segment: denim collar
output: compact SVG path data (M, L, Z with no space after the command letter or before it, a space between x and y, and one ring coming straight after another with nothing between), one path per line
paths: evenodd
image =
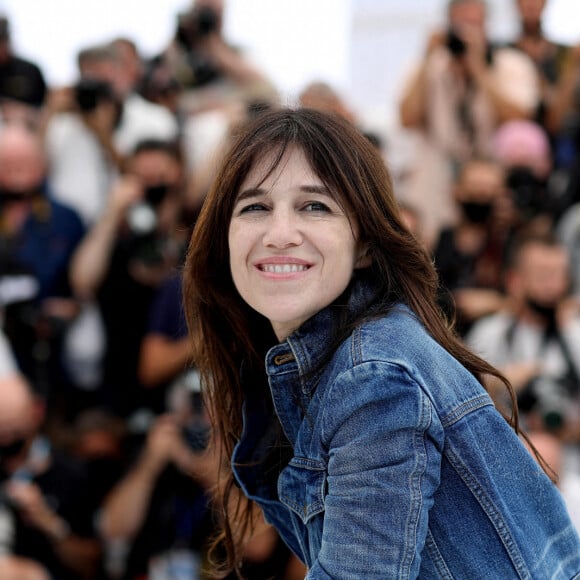
M297 367L302 394L309 396L315 389L330 354L329 349L341 330L339 326L341 320L348 320L358 313L369 308L374 303L373 299L376 294L372 284L365 278L358 276L353 280L344 294L335 302L319 312L308 320L282 343L271 348L266 355L266 369L269 376L282 372L292 371L292 367Z

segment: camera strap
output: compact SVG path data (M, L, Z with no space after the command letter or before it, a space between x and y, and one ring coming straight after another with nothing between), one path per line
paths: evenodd
M568 344L562 334L556 326L548 337L546 336L545 342L551 337L555 339L559 346L568 366L568 370L565 376L570 380L567 383L570 394L577 394L580 390L580 376Z
M576 394L580 392L580 374L577 368L569 346L556 324L549 324L543 334L541 346L544 348L552 341L556 342L567 365L567 369L563 376L565 378L570 394ZM511 350L513 343L515 332L519 322L516 317L508 327L506 331L506 346Z

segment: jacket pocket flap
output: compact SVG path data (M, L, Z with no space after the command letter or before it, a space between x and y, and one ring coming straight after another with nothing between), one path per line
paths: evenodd
M278 492L280 501L294 512L306 523L315 515L324 511L324 499L326 488L326 466L321 462L295 456L281 473L278 482Z

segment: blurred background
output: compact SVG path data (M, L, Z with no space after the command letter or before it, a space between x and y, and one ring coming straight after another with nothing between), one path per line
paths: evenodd
M430 253L440 278L439 301L462 340L505 374L517 391L521 421L556 474L573 520L580 530L580 1L574 0L98 0L0 0L0 556L0 579L158 580L178 578L206 578L208 544L216 525L212 495L220 468L220 457L208 443L210 429L182 309L181 270L190 234L230 139L242 122L278 104L307 107L343 115L367 136L389 168L404 222ZM270 526L259 524L242 558L244 579L302 580L306 571ZM501 408L506 402L492 383L487 386Z
M301 88L313 80L323 79L346 95L359 116L374 124L395 122L394 110L402 76L423 49L428 32L444 18L444 0L275 0L228 0L225 6L224 34L233 44L238 45L289 99L293 99ZM40 64L50 84L65 84L75 77L75 54L81 46L102 42L119 34L132 37L146 57L161 51L173 34L177 14L190 4L185 0L166 0L145 3L138 0L54 0L47 2L32 0L2 0L0 10L11 17L14 41L18 51ZM554 40L574 44L580 41L580 4L575 0L552 0L546 8L544 19L545 33ZM494 39L503 40L514 36L517 29L514 3L503 0L489 0L489 32Z

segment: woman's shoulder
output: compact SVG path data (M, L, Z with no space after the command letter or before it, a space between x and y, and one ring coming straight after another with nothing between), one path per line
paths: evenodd
M407 307L401 304L397 304L384 315L367 320L357 327L350 338L360 346L360 352L362 356L367 357L374 356L379 358L407 356L414 352L422 352L437 345L433 340L415 314Z
M441 416L446 416L463 403L485 396L483 388L472 374L440 344L430 335L414 313L406 306L396 306L383 316L368 320L359 325L341 347L335 360L334 374L336 378L344 377L345 381L373 381L377 388L375 393L388 392L401 388L406 392L422 393L430 399Z
M355 366L371 361L396 365L421 382L431 382L435 376L442 374L450 378L455 377L459 382L464 382L469 374L466 368L430 335L414 312L404 305L396 305L385 315L365 322L355 329L350 338L350 348Z

